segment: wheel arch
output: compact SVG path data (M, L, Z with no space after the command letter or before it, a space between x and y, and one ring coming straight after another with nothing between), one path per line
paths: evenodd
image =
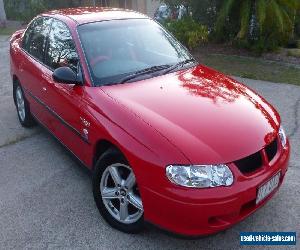
M18 75L13 74L12 78L13 84L15 84L20 82L17 76Z
M117 145L106 139L100 139L95 143L93 155L93 162L92 169L93 171L98 160L106 151L110 149L114 149L116 150L125 157L125 156L122 152Z
M13 93L15 91L17 84L20 84L19 77L18 79L17 75L13 74L12 77L13 89ZM16 103L15 97L14 93L13 95L14 103Z

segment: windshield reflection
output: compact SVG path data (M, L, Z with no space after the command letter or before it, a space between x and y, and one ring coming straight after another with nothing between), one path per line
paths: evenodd
M270 125L274 129L274 133L269 134L265 139L267 143L268 142L272 141L276 135L275 131L278 126L279 115L277 113L265 100L253 93L250 89L239 83L222 74L202 66L198 66L185 72L178 73L178 77L181 82L183 87L192 95L199 96L210 99L214 103L217 105L219 103L232 103L236 101L241 98L245 98L253 103L254 107L262 113Z
M130 19L126 20L115 20L85 24L77 27L90 70L93 81L96 86L117 83L125 77L138 71L163 65L173 65L192 58L188 51L171 35L163 29L160 25L149 19Z
M182 83L183 81L183 87L187 89L190 94L195 95L199 95L203 97L211 99L215 103L224 101L225 102L232 102L236 100L241 94L242 96L246 89L244 86L232 81L222 74L221 73L205 71L200 67L197 67L193 69L195 70L191 70L183 74L179 74L179 78Z

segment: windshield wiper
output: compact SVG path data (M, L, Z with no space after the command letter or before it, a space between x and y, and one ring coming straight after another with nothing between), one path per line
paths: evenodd
M192 63L194 63L197 61L194 59L188 59L183 61L182 61L173 65L166 69L163 73L164 75L169 73L177 69L179 69L183 67L184 65Z
M170 65L170 64L154 66L141 70L137 71L132 74L126 76L122 79L116 82L113 82L105 84L106 86L108 85L123 84L141 76L146 75L152 74L156 72L163 71L160 75L164 75L169 73L175 70L175 69L184 67L184 65L197 62L195 59L188 59L178 63Z
M144 69L136 72L132 74L127 76L119 81L118 84L122 84L127 82L138 77L149 74L154 73L158 71L164 70L169 68L171 66L169 65L161 65L159 66L153 66L149 68Z

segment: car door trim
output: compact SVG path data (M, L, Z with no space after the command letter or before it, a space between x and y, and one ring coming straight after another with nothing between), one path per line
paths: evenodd
M82 135L79 131L67 122L59 115L52 109L41 100L30 92L29 90L23 88L25 91L27 93L38 103L42 106L54 117L59 121L66 127L70 130L76 135L83 141L88 144L90 144L90 143L87 138Z

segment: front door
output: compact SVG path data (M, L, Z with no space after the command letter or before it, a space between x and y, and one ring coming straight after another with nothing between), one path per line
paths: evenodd
M49 128L62 143L77 156L80 160L86 164L88 163L87 155L86 153L90 146L88 132L89 128L89 124L82 113L81 108L83 104L82 100L84 93L84 88L78 85L58 83L54 81L52 75L54 70L60 67L65 66L70 67L76 74L80 74L79 58L70 32L66 24L58 20L54 19L52 23L52 27L49 36L45 54L45 63L49 68L44 74L47 80L43 84L45 102L48 107L49 114L47 123Z

